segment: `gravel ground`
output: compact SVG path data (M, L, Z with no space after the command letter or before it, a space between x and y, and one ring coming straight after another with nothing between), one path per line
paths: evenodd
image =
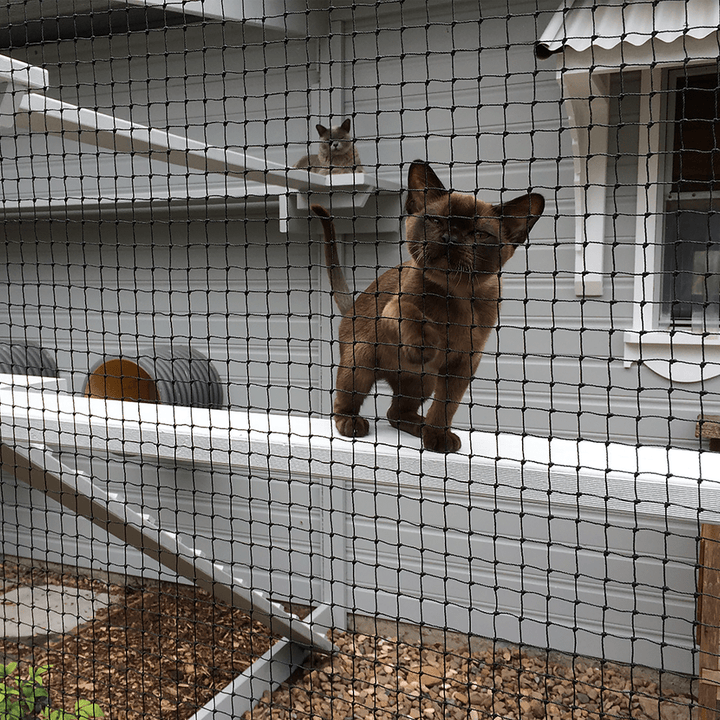
M447 652L440 644L422 646L394 639L355 633L339 633L333 638L341 651L334 657L316 657L311 667L294 677L271 696L267 692L254 712L245 714L243 720L354 720L358 719L393 720L408 718L423 720L539 719L576 720L690 720L697 716L697 709L693 707L689 680L665 675L661 683L656 672L632 670L627 667L546 653L522 652L515 648L497 645L478 652Z
M3 642L4 662L19 660L22 672L29 666L52 665L47 680L53 708L61 707L71 711L76 700L82 698L99 704L108 720L137 720L155 718L187 720L233 679L248 667L276 641L262 624L252 622L247 614L216 602L206 593L192 586L157 582L128 585L107 583L70 573L63 573L4 562L2 593L17 585L42 584L66 585L110 593L117 598L115 604L97 614L93 622L87 623L64 635L43 636L20 642Z

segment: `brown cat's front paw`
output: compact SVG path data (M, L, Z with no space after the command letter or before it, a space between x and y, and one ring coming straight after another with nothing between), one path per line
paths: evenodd
M443 453L457 452L461 446L461 442L458 436L449 429L424 426L422 434L423 446L426 449L434 452Z
M366 419L359 416L335 416L335 422L336 426L341 435L348 437L362 437L368 434L369 430L369 423Z

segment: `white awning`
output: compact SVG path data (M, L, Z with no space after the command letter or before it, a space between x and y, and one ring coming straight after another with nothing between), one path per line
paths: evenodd
M655 39L668 44L681 37L704 38L720 30L720 3L716 0L564 0L535 46L538 57L545 58L568 47L578 52L594 47L610 50L621 44L627 44L637 47Z

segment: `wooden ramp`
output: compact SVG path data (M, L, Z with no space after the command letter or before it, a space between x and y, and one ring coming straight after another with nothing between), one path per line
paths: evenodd
M113 536L134 547L172 571L190 580L210 593L220 601L249 613L253 619L261 622L274 633L279 634L300 645L326 652L333 652L335 648L325 635L258 592L248 589L240 578L236 577L219 564L213 562L176 533L162 530L154 517L130 506L114 494L110 494L93 482L90 477L64 466L49 449L36 446L23 447L11 446L4 439L0 444L0 458L2 471L13 475L75 513L84 517Z
M700 720L718 720L720 716L718 701L720 694L720 525L703 524L701 531L698 584L698 645L700 650L699 661L699 690Z

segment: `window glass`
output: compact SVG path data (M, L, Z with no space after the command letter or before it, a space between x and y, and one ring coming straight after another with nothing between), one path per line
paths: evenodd
M665 201L663 309L664 319L672 325L689 326L698 331L719 332L720 288L720 92L719 72L680 73L671 80L672 92L669 103L668 146L670 152L668 193Z

